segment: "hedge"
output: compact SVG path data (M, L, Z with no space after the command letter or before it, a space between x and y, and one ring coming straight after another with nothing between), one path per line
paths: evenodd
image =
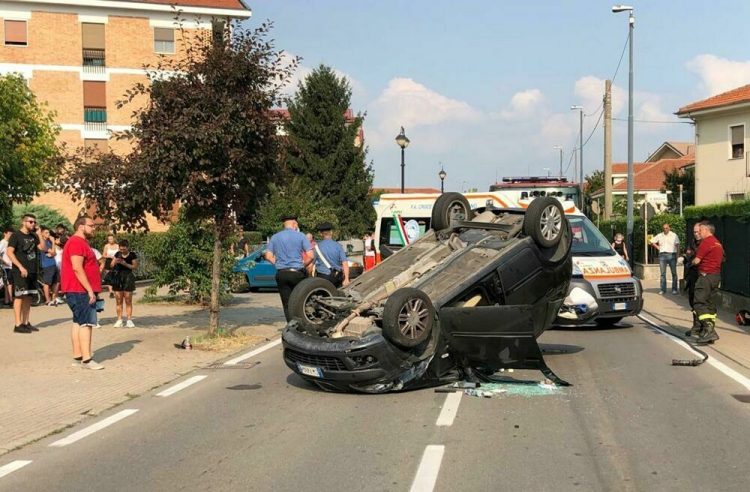
M701 206L692 206L684 208L684 216L688 219L700 219L714 217L737 217L750 219L750 200L741 200L737 201L715 203Z
M158 266L148 260L152 252L156 250L164 239L165 233L161 232L152 232L148 233L121 233L115 234L116 242L126 238L129 242L129 248L139 256L139 267L134 271L136 279L140 280L153 278ZM106 231L97 231L91 242L92 246L101 252L106 242L106 238L110 233Z
M664 213L653 216L648 222L648 233L654 235L662 232L662 226L666 223L670 225L671 230L677 234L680 239L681 244L685 244L686 235L685 234L686 223L685 218L675 214ZM641 217L635 217L633 231L634 251L630 252L632 257L638 262L643 262L644 246L644 223ZM619 232L625 235L627 228L627 221L625 217L619 217L609 221L601 221L598 229L611 241L613 241L615 233ZM651 254L655 254L655 250L651 249Z

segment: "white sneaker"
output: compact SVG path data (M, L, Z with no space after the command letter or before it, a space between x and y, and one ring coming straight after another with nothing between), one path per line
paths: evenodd
M113 326L115 328L120 328L124 326L123 321L122 319L118 319Z
M81 362L80 367L84 369L95 370L100 370L104 369L104 366L98 363L92 359L87 363L82 363Z
M135 325L132 320L128 319L126 325L124 325L128 328L135 328Z

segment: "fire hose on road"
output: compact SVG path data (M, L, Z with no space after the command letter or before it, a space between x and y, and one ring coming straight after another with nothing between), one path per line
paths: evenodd
M701 359L672 359L671 365L675 366L697 366L703 364L709 357L707 353L698 348L688 340L682 337L678 337L652 320L643 316L642 314L637 314L638 318L652 327L669 336L675 337L684 342L688 345L690 349L704 357Z

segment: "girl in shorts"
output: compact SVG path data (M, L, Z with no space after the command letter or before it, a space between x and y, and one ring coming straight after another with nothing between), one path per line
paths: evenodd
M112 270L114 273L114 281L112 285L116 300L116 304L117 320L113 327L124 327L133 328L135 326L132 320L132 297L135 290L135 278L134 271L138 266L138 258L135 252L129 250L129 241L122 239L119 244L119 250L114 256L111 263ZM125 309L126 321L127 322L123 323L123 304Z

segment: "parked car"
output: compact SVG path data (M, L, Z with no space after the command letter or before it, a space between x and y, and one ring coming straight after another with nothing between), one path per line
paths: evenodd
M248 284L251 291L263 288L277 288L275 277L276 273L275 266L268 261L264 255L266 248L264 245L250 253L247 257L241 258L237 260L232 271L246 274Z
M275 276L276 272L275 266L266 260L264 254L267 247L263 246L251 253L246 257L238 259L233 266L233 272L245 273L248 284L251 291L263 288L277 288ZM349 260L350 274L350 280L353 280L363 273L363 265L358 262Z
M458 193L445 193L434 202L430 231L339 291L323 278L306 279L294 289L289 302L290 321L282 333L285 364L295 372L324 390L379 393L440 384L465 378L487 380L501 368L538 369L559 384L568 384L547 368L536 340L553 322L568 291L571 275L571 231L559 201L552 198L536 198L526 210L485 208L472 211L466 198Z

